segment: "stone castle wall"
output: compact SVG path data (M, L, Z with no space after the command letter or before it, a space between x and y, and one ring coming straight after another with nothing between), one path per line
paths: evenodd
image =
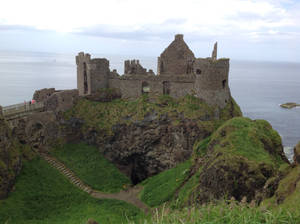
M218 106L224 108L230 98L230 90L228 86L229 59L221 59L217 60L217 44L214 45L212 57L206 58L195 58L193 53L186 44L183 39L183 35L176 35L174 41L164 51L158 59L158 73L156 76L152 70L147 71L137 60L125 60L124 67L125 74L120 77L114 69L111 73L109 66L109 62L106 58L98 59L91 59L90 55L82 52L76 56L78 89L80 96L84 96L94 94L100 89L105 88L112 88L119 89L122 97L126 99L135 99L144 94L151 96L166 94L176 98L182 97L188 94L192 94L204 100L209 104Z

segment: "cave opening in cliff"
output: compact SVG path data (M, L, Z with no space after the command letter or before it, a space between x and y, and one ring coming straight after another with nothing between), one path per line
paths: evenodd
M139 154L132 154L128 159L128 163L129 163L131 168L130 172L130 176L131 182L135 185L141 182L147 178L148 176L147 170L146 168L145 159L143 155Z

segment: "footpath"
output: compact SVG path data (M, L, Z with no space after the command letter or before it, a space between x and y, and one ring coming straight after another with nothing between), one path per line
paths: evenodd
M55 168L67 178L70 182L83 191L87 192L90 196L99 199L112 199L121 200L134 205L135 206L141 209L146 213L150 212L149 211L149 207L144 203L140 200L138 196L142 188L143 187L135 186L126 190L121 190L120 192L116 193L106 193L98 191L93 189L78 178L74 172L73 172L69 169L61 162L55 158L46 153L40 153L41 157L46 161L53 167Z

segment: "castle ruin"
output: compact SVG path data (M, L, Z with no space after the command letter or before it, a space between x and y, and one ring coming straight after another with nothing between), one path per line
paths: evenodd
M111 71L109 67L109 61L104 58L99 58L91 59L91 55L81 52L76 56L77 72L77 86L80 96L87 96L96 93L98 89L107 88L112 88L119 89L122 98L129 99L135 99L144 94L152 96L167 94L175 98L183 97L187 94L193 95L206 101L208 104L224 108L230 98L230 90L228 84L229 62L228 58L217 59L217 42L214 46L212 57L204 58L196 58L194 54L189 48L185 42L182 34L177 34L174 41L168 46L158 58L157 71L157 76L152 70L148 70L142 67L138 60L127 60L124 64L124 75L119 75L115 70Z

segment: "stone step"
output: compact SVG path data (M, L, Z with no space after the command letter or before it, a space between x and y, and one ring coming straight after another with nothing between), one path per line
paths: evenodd
M41 157L44 159L51 165L58 170L73 184L83 191L84 191L90 194L92 191L92 189L88 186L83 183L79 178L62 163L51 157L45 154L41 154Z

